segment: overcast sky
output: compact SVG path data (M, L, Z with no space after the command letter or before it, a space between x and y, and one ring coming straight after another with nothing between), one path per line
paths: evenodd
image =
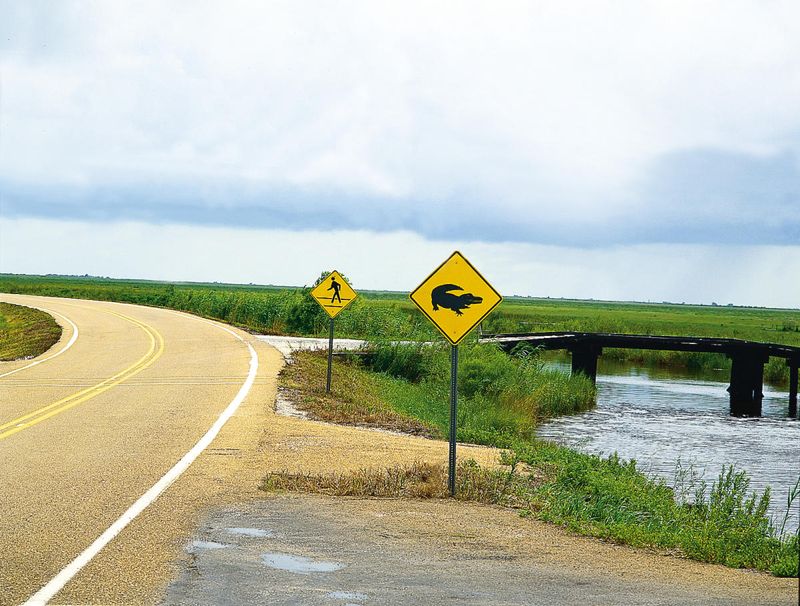
M0 2L0 271L291 284L307 284L323 269L337 267L362 288L411 289L457 247L505 294L734 303L800 307L800 5L796 1L720 2L339 2Z

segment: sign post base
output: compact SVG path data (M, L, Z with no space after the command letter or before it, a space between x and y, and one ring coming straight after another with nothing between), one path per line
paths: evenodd
M329 340L328 349L327 370L326 393L330 393L331 386L332 372L332 355L334 332L334 319L330 317L329 324Z
M450 495L455 497L456 491L456 447L457 425L457 381L458 359L458 345L451 345L451 375L450 398L450 421L449 444L449 465L448 484Z

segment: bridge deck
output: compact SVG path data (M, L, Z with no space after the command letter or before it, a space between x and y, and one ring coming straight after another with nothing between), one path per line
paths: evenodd
M788 416L798 416L798 369L800 365L800 347L725 338L569 332L551 332L547 333L531 333L483 335L480 341L497 343L507 351L519 344L524 343L547 349L566 349L572 353L572 372L581 372L595 381L597 373L597 360L604 348L622 348L717 353L729 356L732 362L729 392L732 415L760 416L761 410L764 365L770 357L785 358L790 369L789 402Z
M482 335L481 342L495 342L507 347L523 342L549 349L574 349L589 346L604 348L622 348L719 353L729 355L750 353L756 355L779 357L794 361L800 361L800 347L727 338L645 335L605 333L559 332L531 333Z

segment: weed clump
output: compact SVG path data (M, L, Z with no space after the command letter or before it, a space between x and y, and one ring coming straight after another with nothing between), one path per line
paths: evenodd
M445 466L423 462L416 462L410 465L376 469L364 469L351 473L314 474L302 473L274 472L265 477L261 485L262 490L318 493L339 496L388 498L395 497L429 499L449 498L448 481L448 471ZM534 475L520 475L512 468L508 471L481 468L473 459L459 462L457 469L456 499L460 500L520 508L526 506L525 493L534 487L537 481Z

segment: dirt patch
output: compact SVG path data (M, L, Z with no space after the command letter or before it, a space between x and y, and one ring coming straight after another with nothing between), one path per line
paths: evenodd
M192 557L165 594L164 604L303 604L323 606L348 604L460 604L480 606L527 604L550 606L590 604L660 606L687 604L698 606L743 606L792 604L797 591L792 580L726 569L619 547L570 535L554 526L520 518L515 512L489 506L450 500L368 499L291 494L216 510L204 519L191 546Z

